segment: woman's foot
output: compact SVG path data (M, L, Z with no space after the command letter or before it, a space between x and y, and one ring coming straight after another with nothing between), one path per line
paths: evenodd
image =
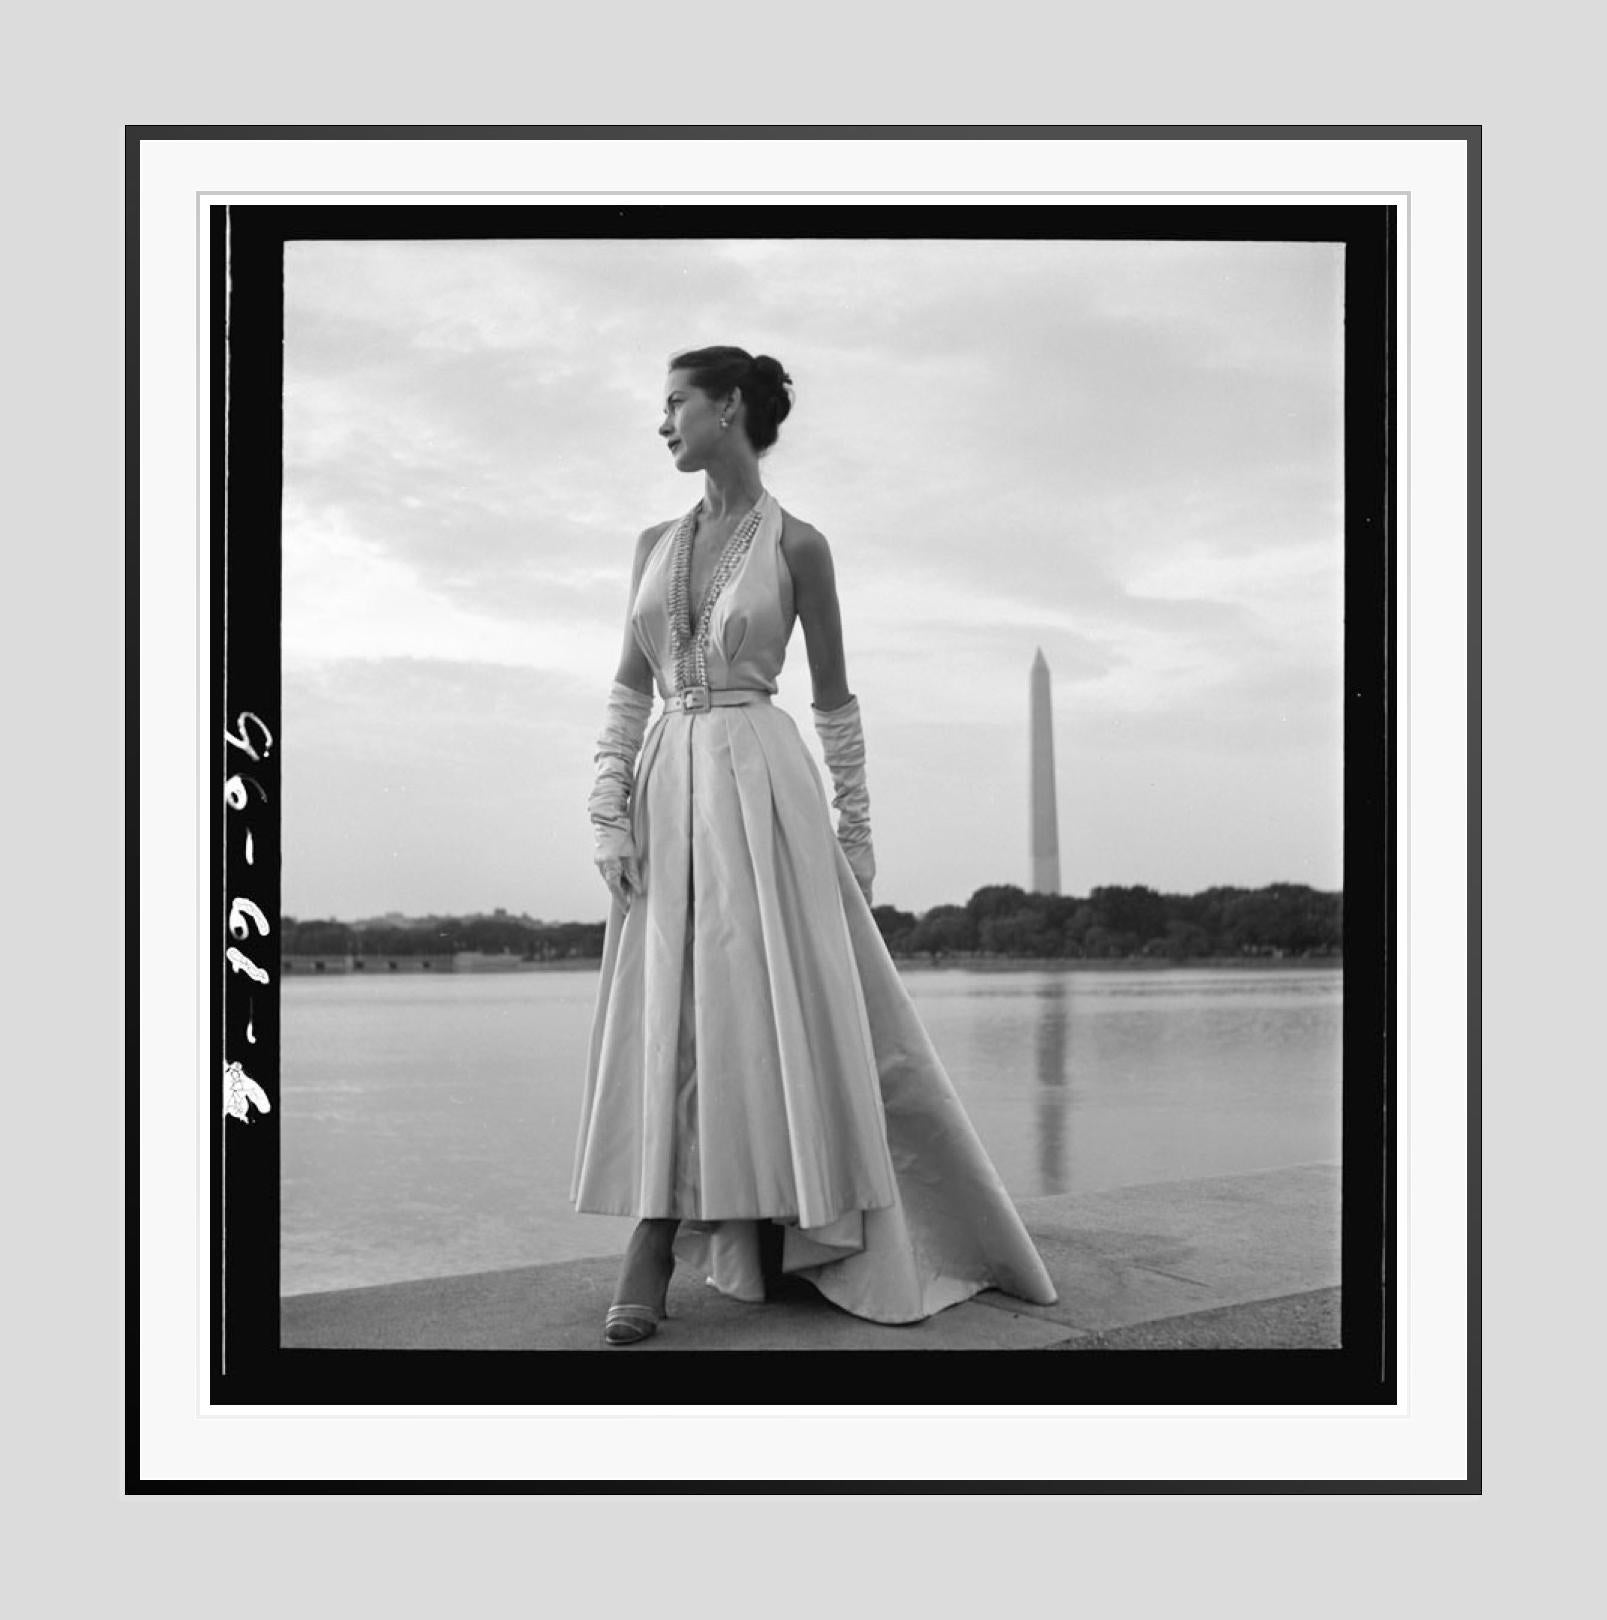
M667 1313L667 1292L674 1265L673 1244L677 1220L643 1220L634 1232L627 1249L613 1303L605 1317L604 1341L613 1345L633 1344L652 1336Z

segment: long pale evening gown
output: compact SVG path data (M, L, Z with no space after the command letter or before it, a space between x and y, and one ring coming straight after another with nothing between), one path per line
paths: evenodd
M732 1296L762 1300L758 1221L782 1223L784 1271L806 1277L835 1305L881 1323L915 1322L992 1286L1037 1304L1057 1297L1043 1264L928 1038L835 835L825 785L794 721L771 701L796 621L791 574L780 546L782 508L768 491L723 549L695 624L685 602L694 513L664 531L645 563L630 617L634 636L650 661L661 698L697 682L758 692L757 701L685 712L661 710L648 730L637 762L630 812L643 889L627 910L611 902L589 1050L571 1198L580 1212L679 1219L676 1254Z

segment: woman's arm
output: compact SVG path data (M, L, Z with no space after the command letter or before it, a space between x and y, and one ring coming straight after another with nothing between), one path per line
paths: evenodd
M847 681L840 611L832 555L825 537L817 529L788 515L783 520L782 549L794 582L794 604L805 631L807 655L811 673L814 708L823 711L835 710L848 702L851 696Z
M858 699L848 689L838 599L831 553L824 536L805 523L790 524L783 527L783 549L794 578L794 604L804 624L813 685L813 719L832 784L831 804L837 812L836 837L868 908L872 901L875 862L871 836L864 742Z
M631 621L631 616L644 567L653 548L670 524L662 523L643 531L638 538L632 567L621 655L615 677L616 681L637 691L651 695L654 689L650 662L636 640Z

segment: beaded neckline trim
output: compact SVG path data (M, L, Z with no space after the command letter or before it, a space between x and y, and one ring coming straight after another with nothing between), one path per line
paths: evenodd
M675 537L668 596L671 637L671 661L678 691L707 684L706 659L707 639L715 608L726 584L734 577L752 543L761 522L768 494L761 498L736 527L718 559L694 627L690 621L690 589L691 545L698 509L696 505L682 520Z

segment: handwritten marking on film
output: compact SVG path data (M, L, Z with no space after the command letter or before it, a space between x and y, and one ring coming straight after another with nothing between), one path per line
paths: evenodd
M272 1104L261 1086L235 1061L226 1061L223 1076L223 1105L225 1114L251 1124L251 1106L266 1115ZM234 732L224 731L225 744L240 750L254 761L263 761L272 750L273 738L269 728L252 711L240 711ZM272 928L264 911L247 895L235 895L229 903L228 933L238 942L269 935ZM251 789L264 805L268 795L256 778L236 773L229 776L224 785L224 795L229 811L246 814L252 808ZM232 974L242 973L257 983L270 984L272 975L236 945L229 945L224 954ZM253 837L249 826L245 832L245 860L248 867L254 863ZM254 1018L248 1014L245 1033L247 1043L255 1045Z
M263 1114L271 1112L271 1102L259 1084L246 1073L239 1062L230 1062L225 1067L223 1077L223 1101L225 1113L248 1123L253 1123L248 1109L253 1105Z
M242 711L237 719L237 733L224 732L225 742L242 750L253 760L262 761L271 751L273 739L268 727L252 711ZM261 734L262 752L258 752L248 735L247 721Z

